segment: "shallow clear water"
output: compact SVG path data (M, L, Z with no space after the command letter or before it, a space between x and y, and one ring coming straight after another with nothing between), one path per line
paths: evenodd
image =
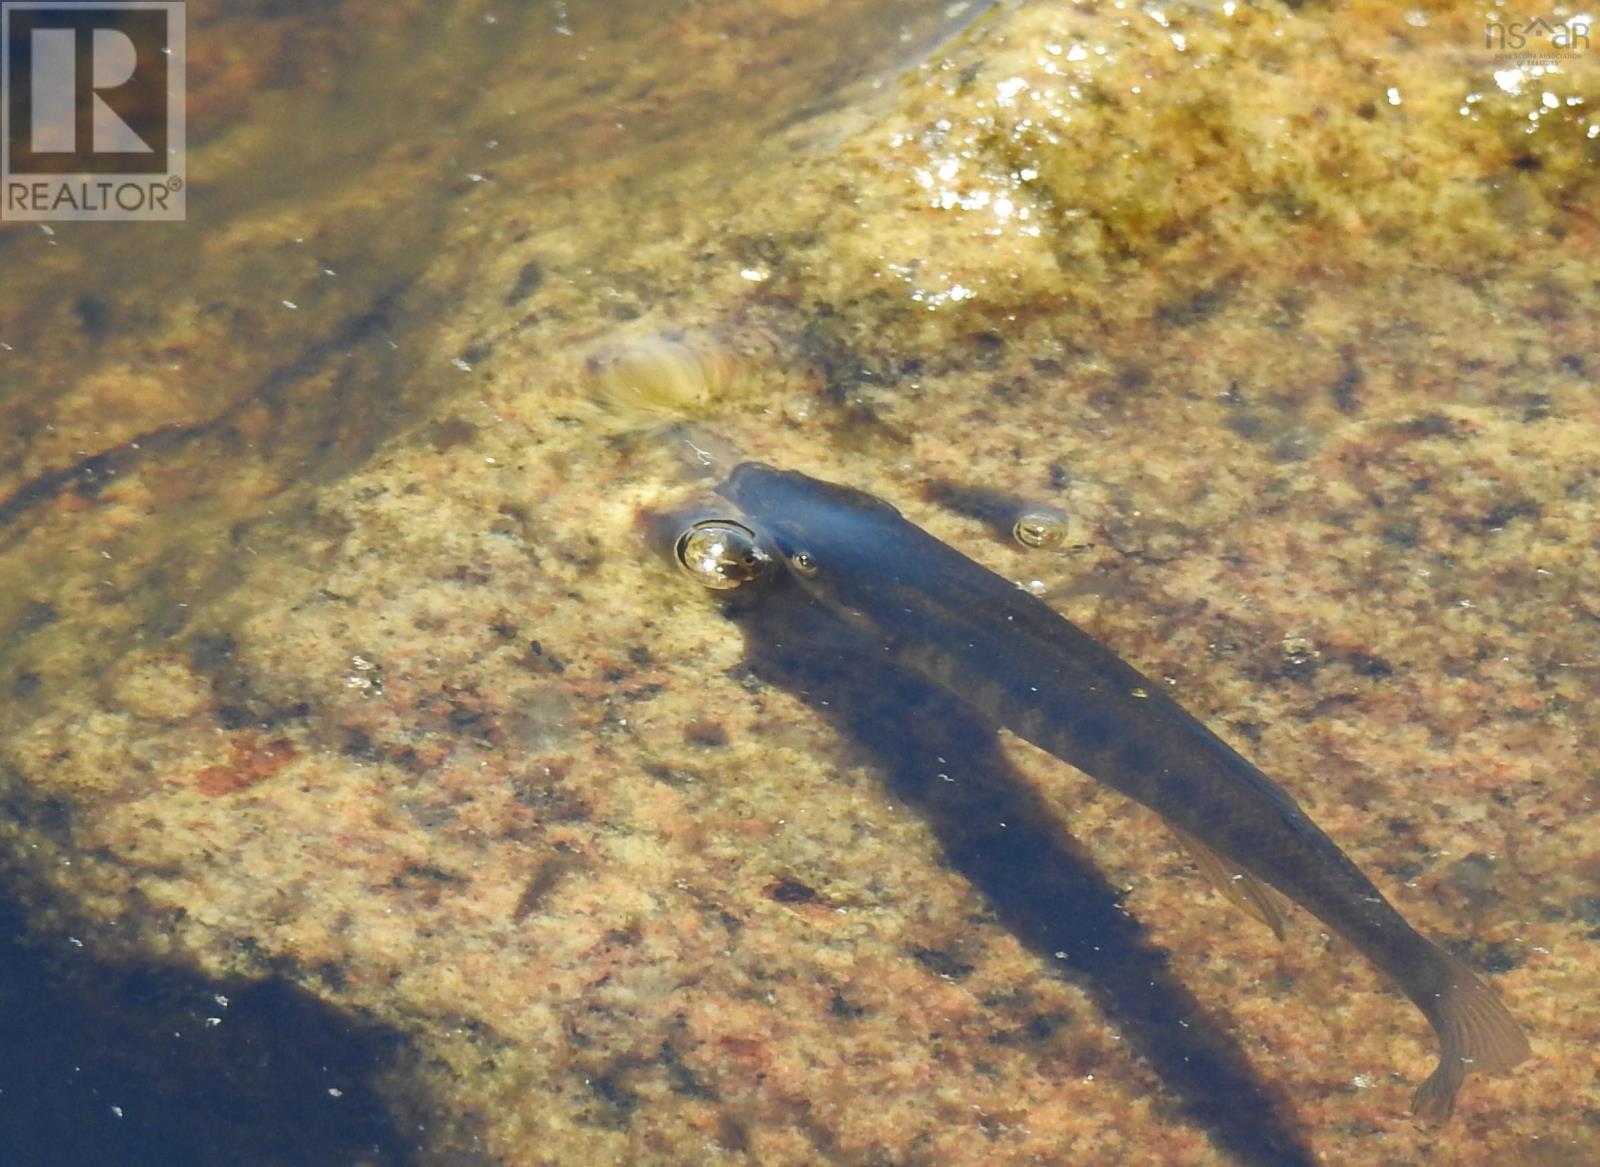
M0 1125L39 1162L1193 1163L1583 1162L1600 1139L1587 1069L1594 954L1595 484L1597 480L1594 57L1527 65L1485 50L1478 13L1078 6L722 3L190 8L189 221L0 228L0 785L6 987L42 1024L1 1066ZM1296 912L1284 945L1206 890L1147 813L977 719L955 694L887 668L861 637L793 597L713 599L658 554L649 514L707 515L706 487L740 455L865 488L1110 643L1291 791L1416 924L1488 976L1533 1035L1537 1057L1507 1077L1472 1076L1450 1127L1419 1127L1404 1108L1433 1055L1422 1021L1351 949ZM1066 514L1061 547L1022 548L949 485L1018 494Z

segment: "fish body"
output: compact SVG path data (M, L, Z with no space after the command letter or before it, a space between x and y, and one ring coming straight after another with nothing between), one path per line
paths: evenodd
M960 696L985 717L1155 811L1179 832L1308 909L1387 974L1425 1015L1441 1039L1441 1063L1416 1093L1413 1109L1429 1118L1447 1116L1467 1068L1505 1070L1528 1054L1526 1039L1497 996L1468 968L1411 927L1375 886L1284 790L1125 661L1039 600L905 520L893 507L870 494L749 461L736 467L716 491L738 507L804 591L876 642L890 658Z

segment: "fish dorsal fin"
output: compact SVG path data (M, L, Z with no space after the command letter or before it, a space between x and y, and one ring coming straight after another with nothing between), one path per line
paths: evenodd
M1280 941L1285 938L1285 917L1281 897L1267 885L1236 864L1169 822L1167 826L1203 876L1214 885L1223 896L1270 928Z

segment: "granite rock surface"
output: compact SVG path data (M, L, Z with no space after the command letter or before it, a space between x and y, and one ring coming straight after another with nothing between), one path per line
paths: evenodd
M1600 119L1600 57L1583 45L1498 48L1478 6L1021 4L969 9L720 2L499 15L491 4L327 17L300 73L259 63L225 36L295 42L217 20L192 171L220 176L164 259L114 229L1 231L0 564L0 828L13 895L100 954L232 977L274 975L407 1036L393 1104L431 1099L419 1163L544 1164L1571 1164L1600 1157L1600 821L1600 600ZM869 661L803 615L718 602L656 555L639 520L705 489L665 426L687 419L729 450L866 488L1113 645L1286 786L1415 923L1487 974L1531 1033L1536 1056L1504 1079L1471 1078L1453 1122L1434 1129L1405 1112L1434 1052L1421 1017L1346 945L1297 912L1283 944L1204 887L1150 814ZM934 478L999 487L1064 508L1075 532L1060 552L1026 551L926 497ZM259 160L352 106L373 118L292 164L288 190L261 194ZM596 388L623 353L645 367L640 398L621 411ZM410 104L384 121L401 61Z

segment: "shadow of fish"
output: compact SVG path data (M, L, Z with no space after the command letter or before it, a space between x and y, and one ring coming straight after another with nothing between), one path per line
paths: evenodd
M1185 1117L1242 1167L1309 1167L1315 1160L1234 1041L1174 976L1163 953L1149 943L1141 926L1122 908L1119 896L1035 790L1005 759L991 724L956 696L874 652L877 647L787 583L731 605L730 614L746 635L749 668L760 679L793 692L869 753L892 793L926 818L950 864L967 878L1013 935L1087 992L1104 1015L1150 1065Z

